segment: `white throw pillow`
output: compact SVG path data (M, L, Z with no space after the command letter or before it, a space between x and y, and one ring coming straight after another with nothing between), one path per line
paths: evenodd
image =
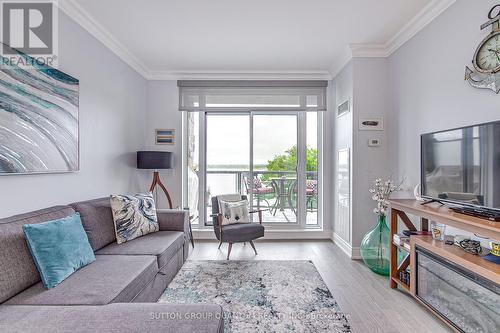
M229 201L219 200L220 212L222 215L222 225L226 225L238 223L250 223L249 217L248 204L247 200L236 201L232 202Z
M146 194L126 195L111 195L110 200L114 223L117 242L119 244L126 242L147 234L159 231L159 225L157 218L155 203L152 193L150 192Z

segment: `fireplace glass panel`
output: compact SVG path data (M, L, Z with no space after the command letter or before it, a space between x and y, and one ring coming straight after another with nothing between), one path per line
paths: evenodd
M500 332L500 286L429 252L417 247L417 297L444 317L461 332Z

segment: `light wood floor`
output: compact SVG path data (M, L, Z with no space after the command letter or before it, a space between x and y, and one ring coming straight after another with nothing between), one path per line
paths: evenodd
M256 257L249 244L234 244L231 255L231 260L312 260L344 313L346 314L354 332L370 333L381 332L387 333L398 332L406 333L410 332L435 333L451 331L443 323L404 292L390 289L388 279L374 274L360 261L350 259L335 245L330 241L255 241L258 253ZM225 260L227 253L227 244L222 245L221 250L217 249L218 243L211 241L200 241L195 242L195 248L190 255L189 260Z

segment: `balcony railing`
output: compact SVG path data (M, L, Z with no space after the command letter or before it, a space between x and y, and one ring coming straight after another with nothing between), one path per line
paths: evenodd
M238 193L250 196L251 193L253 196L252 204L253 208L267 208L267 212L263 218L269 222L291 222L296 220L298 187L296 173L295 171L253 171L254 180L252 189L250 180L251 174L249 171L241 170L207 170L207 201L205 205L210 212L211 202L211 197L222 194L234 193ZM317 219L316 214L309 214L317 211L318 194L317 191L317 183L318 175L317 171L309 171L306 175L306 196L307 224L317 224Z

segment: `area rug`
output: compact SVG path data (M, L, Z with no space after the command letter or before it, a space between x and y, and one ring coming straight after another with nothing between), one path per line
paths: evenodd
M221 305L224 311L225 332L352 332L345 315L341 312L338 305L311 261L276 261L187 261L157 302L164 303L213 303Z

